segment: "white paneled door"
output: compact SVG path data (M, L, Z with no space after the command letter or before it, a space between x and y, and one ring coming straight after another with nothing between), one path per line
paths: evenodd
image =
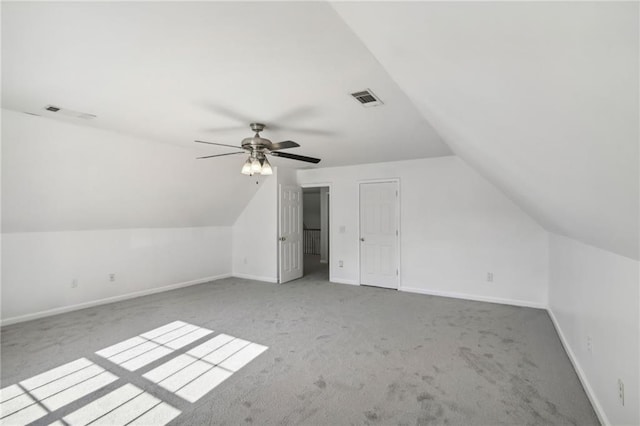
M282 283L302 277L303 273L302 250L302 189L296 186L280 185L279 188L279 282Z
M399 206L398 181L388 182L360 183L360 284L397 289L399 280Z

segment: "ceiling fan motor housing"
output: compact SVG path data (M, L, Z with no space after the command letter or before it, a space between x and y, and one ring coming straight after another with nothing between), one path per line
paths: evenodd
M268 149L271 145L271 141L267 139L262 138L258 136L255 136L251 138L247 138L243 139L241 146L245 149L254 150L259 150Z
M259 133L267 126L261 123L251 123L250 126L253 131L257 133L251 138L244 138L241 145L243 149L248 149L252 151L256 150L261 152L265 149L269 149L272 144L270 140L260 137Z

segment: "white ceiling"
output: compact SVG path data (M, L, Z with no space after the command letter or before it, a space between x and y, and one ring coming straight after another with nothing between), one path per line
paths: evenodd
M486 176L548 229L629 257L638 258L639 217L638 80L639 73L638 2L463 2L349 3L335 3L334 7L456 153Z
M2 102L4 108L53 116L41 108L49 104L97 115L97 119L84 124L153 140L190 146L200 154L213 154L234 151L223 147L195 146L194 138L239 146L241 139L253 135L248 126L251 121L265 122L268 127L263 136L275 142L291 138L302 146L288 152L322 158L321 167L447 155L452 153L433 129L370 53L327 3L129 2L50 2L4 3L2 12ZM366 88L373 90L385 102L382 107L364 108L348 94ZM285 159L274 159L273 164L291 167L317 167ZM221 158L206 161L243 162L237 158Z

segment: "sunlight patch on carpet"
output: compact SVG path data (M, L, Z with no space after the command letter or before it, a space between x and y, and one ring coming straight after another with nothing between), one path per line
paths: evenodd
M0 405L0 424L26 424L34 421L60 408L96 391L119 378L95 364L85 358L81 358L28 379L0 390L2 401Z
M172 392L190 402L194 402L212 390L234 373L268 349L268 347L224 334L220 334L185 353L174 358L143 375L147 379Z
M180 321L176 321L98 351L95 353L130 371L134 371L183 347L214 332L210 330Z
M94 358L95 363L86 358L81 358L6 387L0 390L0 425L24 425L37 421L49 421L51 425L165 425L180 415L182 411L159 398L166 389L185 401L179 407L197 401L265 351L269 347L221 333L189 349L214 331L181 321L175 321L94 352L101 358ZM142 375L135 372L155 361L164 362ZM117 365L131 372L121 378ZM133 381L145 390L129 382L112 390L121 383L115 382L122 379L126 382ZM113 363L115 369L109 368L108 363ZM109 389L99 391L112 383Z

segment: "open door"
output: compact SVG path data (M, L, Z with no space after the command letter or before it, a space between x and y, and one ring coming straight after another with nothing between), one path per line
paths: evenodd
M302 190L299 186L285 185L279 185L279 282L284 283L302 277L303 273L303 266L302 257L303 253L302 240Z

